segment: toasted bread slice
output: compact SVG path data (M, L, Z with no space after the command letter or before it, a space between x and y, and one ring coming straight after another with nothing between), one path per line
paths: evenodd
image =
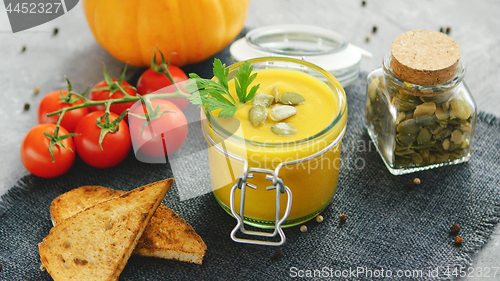
M39 245L39 251L42 263L54 280L117 280L125 266L144 230L172 184L173 178L137 188L131 191L89 207L62 221L51 229L50 233Z
M205 244L201 238L189 224L172 210L164 205L160 205L153 216L140 239L133 253L135 255L148 256L194 263L198 264L202 264L203 258L207 248ZM51 218L54 224L58 224L63 220L88 207L105 200L119 196L125 192L104 187L96 186L83 186L65 193L56 198L51 204L50 208Z

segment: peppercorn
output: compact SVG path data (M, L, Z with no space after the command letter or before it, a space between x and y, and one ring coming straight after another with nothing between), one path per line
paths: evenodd
M21 51L21 52L25 52L27 48L25 45L23 45Z
M319 215L316 217L316 222L320 223L323 222L324 219L323 216Z
M308 230L306 225L303 225L300 227L300 231L303 233L307 232L307 230Z
M339 215L340 221L341 223L345 223L347 219L347 216L345 214L341 214Z
M59 30L56 26L53 30L53 36L56 36L58 34Z
M460 244L463 242L463 238L459 237L461 236L456 236L455 239L455 243Z
M273 260L277 260L283 257L284 253L281 249L277 249L274 254L272 258Z
M451 30L451 27L447 27L446 30L445 34L446 32L446 34L450 34Z
M366 6L366 1L362 1L361 3L363 7Z
M442 26L439 31L442 33L444 33L444 28Z
M414 184L419 185L421 182L422 181L418 178L415 178L413 181Z
M29 103L25 103L24 106L24 110L26 111L30 109L30 104Z
M452 225L450 229L453 234L458 234L460 230L460 226L459 225L455 223L455 224Z
M376 27L378 26L373 26L372 29L372 33L376 33L378 28Z
M365 42L369 42L370 41L370 37L371 36L367 35L365 40L367 41Z

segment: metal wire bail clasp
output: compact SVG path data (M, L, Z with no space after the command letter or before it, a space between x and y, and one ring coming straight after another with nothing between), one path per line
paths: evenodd
M282 223L287 219L290 213L292 201L292 192L284 183L282 179L278 177L279 170L283 165L279 165L275 171L266 169L254 168L248 168L248 163L245 159L243 172L231 189L230 196L230 207L232 214L237 220L237 224L230 234L233 241L243 243L262 245L280 246L284 244L286 240L285 235L281 227ZM266 179L272 181L272 186L268 186L266 190L276 190L275 219L274 232L269 232L253 231L245 229L244 224L244 217L245 195L247 186L256 190L259 187L247 182L247 178L254 178L254 173L266 173ZM280 237L280 241L271 241L247 239L235 237L239 229L243 234L264 237L274 237L278 234ZM287 205L284 215L280 219L280 202L281 194L287 192ZM235 203L235 192L238 187L241 191L240 200L240 209L239 213L236 212Z

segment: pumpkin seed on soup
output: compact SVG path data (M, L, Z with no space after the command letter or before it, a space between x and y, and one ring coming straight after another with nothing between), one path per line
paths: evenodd
M254 105L250 108L248 118L250 122L253 126L259 126L265 124L268 114L267 108L261 105Z
M273 96L261 93L258 93L252 100L252 105L260 105L265 107L269 107L273 104L274 98Z
M294 135L297 131L296 127L293 124L284 122L280 122L273 124L271 127L271 131L277 135L282 136L289 136Z
M286 92L282 94L281 94L278 99L279 102L286 105L297 105L304 102L305 100L305 98L301 95L297 93L293 92Z
M275 103L278 103L279 99L279 92L276 86L273 86L273 94L275 101Z
M280 121L290 117L296 114L298 111L295 107L288 105L279 105L277 104L272 107L270 114L271 119L275 121Z

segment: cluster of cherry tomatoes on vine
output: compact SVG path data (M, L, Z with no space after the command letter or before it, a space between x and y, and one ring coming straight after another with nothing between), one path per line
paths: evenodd
M73 164L77 154L88 165L98 168L108 168L117 165L125 159L130 152L133 139L143 154L153 157L163 157L176 151L182 146L187 136L187 121L183 111L190 101L184 98L152 99L150 106L137 102L110 103L108 111L105 104L91 105L90 101L123 100L124 96L136 97L147 95L176 83L182 84L189 78L178 66L163 64L163 73L153 58L152 66L143 73L134 87L124 80L124 72L119 79L111 79L104 69L105 79L81 95L72 91L71 85L68 80L68 90L58 90L48 93L41 101L38 107L38 124L28 132L21 144L21 160L26 169L34 175L47 178L57 177L67 172ZM46 116L67 107L73 108L64 112L61 119L59 115ZM154 135L149 130L159 126L164 133ZM164 72L168 68L169 78ZM149 109L156 112L155 116ZM138 118L144 115L148 118Z

